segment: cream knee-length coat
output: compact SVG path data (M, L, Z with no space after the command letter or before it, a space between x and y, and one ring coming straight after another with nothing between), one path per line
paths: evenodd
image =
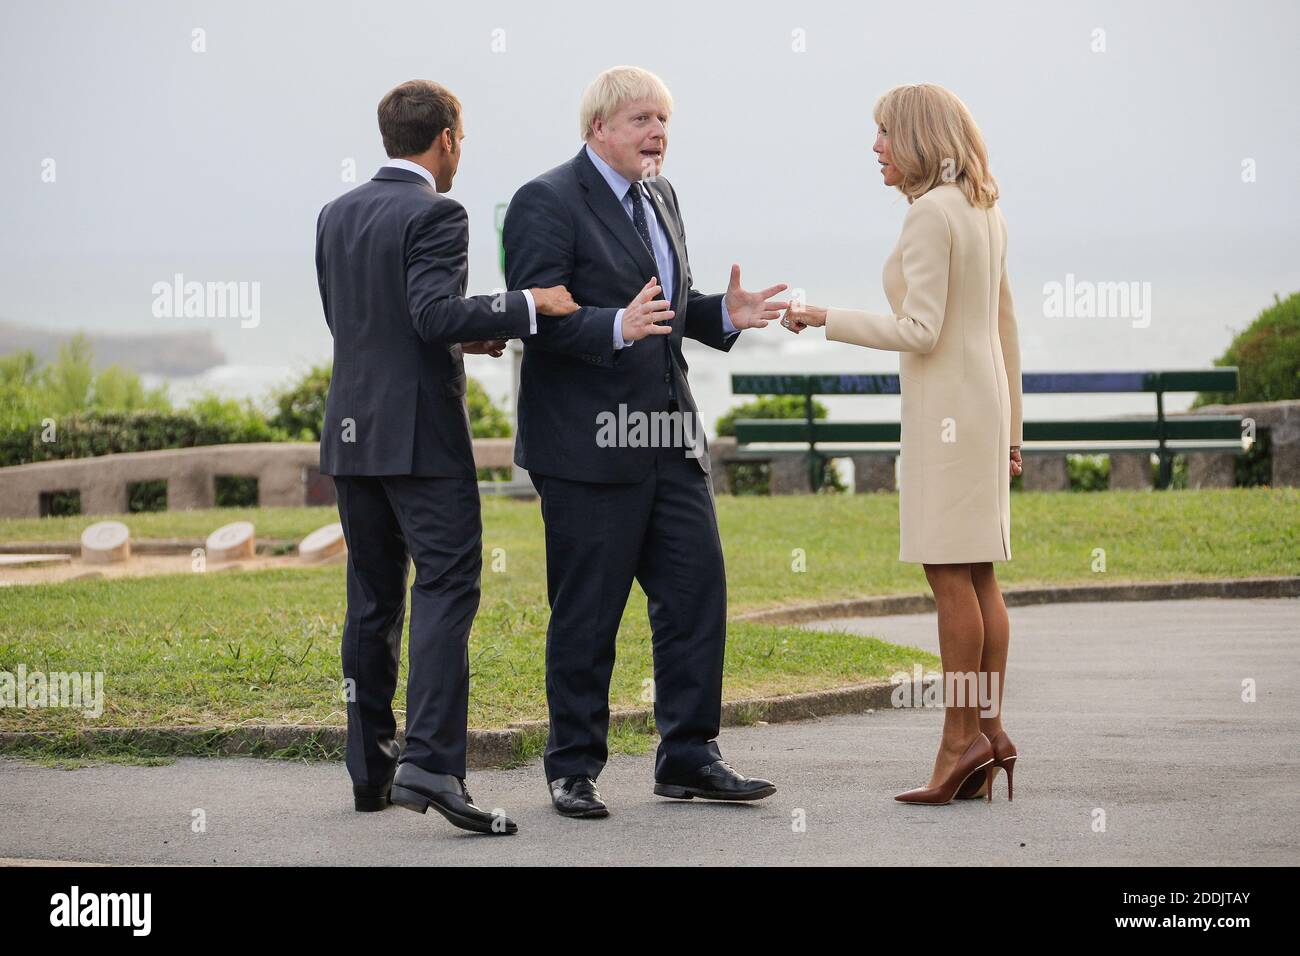
M1017 330L1006 267L1006 224L997 206L985 210L971 205L956 184L942 184L918 198L908 210L898 243L884 265L884 286L893 316L840 308L828 308L825 327L827 339L901 353L900 561L916 563L977 563L1010 560L1009 449L1022 438L1020 357Z

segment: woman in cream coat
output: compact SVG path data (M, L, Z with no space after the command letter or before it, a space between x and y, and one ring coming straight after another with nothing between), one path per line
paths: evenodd
M875 147L885 185L898 187L910 203L897 245L884 264L884 287L893 315L792 303L783 322L792 332L823 325L828 340L901 353L900 561L923 564L936 601L945 686L944 735L929 785L897 796L907 803L949 803L954 797L989 796L996 769L1006 769L1010 798L1016 750L1001 725L1001 696L1009 636L1007 615L992 563L1010 560L1010 476L1020 473L1021 387L1019 347L1006 266L1006 231L981 134L963 102L943 87L926 84L899 87L882 96L873 114L879 129Z

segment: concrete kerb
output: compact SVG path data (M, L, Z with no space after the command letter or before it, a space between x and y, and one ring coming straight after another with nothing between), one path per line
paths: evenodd
M1004 600L1008 607L1048 604L1105 601L1150 601L1207 598L1260 598L1300 596L1300 575L1235 579L1214 579L1161 582L1125 582L1110 584L1043 586L1003 589ZM930 612L934 610L933 599L926 595L895 595L845 600L766 610L736 616L732 620L768 624L800 624L814 621L851 617L869 617Z

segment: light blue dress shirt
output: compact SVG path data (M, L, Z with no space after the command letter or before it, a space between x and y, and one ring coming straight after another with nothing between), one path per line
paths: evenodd
M650 232L653 254L658 270L659 284L670 300L675 286L675 272L678 265L675 259L669 238L646 193L643 189L641 202ZM588 145L585 152L609 186L630 220L634 221L633 198L630 192L631 182L614 169ZM615 315L613 325L613 343L616 350L636 344L624 342L621 327L624 309L619 309ZM724 296L721 306L724 334L730 335L738 331L731 321Z

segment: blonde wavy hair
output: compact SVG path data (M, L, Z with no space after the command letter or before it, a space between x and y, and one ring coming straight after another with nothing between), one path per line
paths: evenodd
M953 92L937 84L914 84L895 87L880 97L875 106L873 116L877 125L884 128L889 139L892 163L903 176L898 188L912 202L942 183L953 183L959 186L971 204L981 208L993 207L999 196L998 184L991 174L984 139L969 109Z
M671 116L673 105L672 96L663 81L652 72L633 66L617 66L604 71L589 84L582 97L580 107L580 135L585 141L592 135L592 123L596 118L606 122L624 104L634 100L648 99L653 101Z

